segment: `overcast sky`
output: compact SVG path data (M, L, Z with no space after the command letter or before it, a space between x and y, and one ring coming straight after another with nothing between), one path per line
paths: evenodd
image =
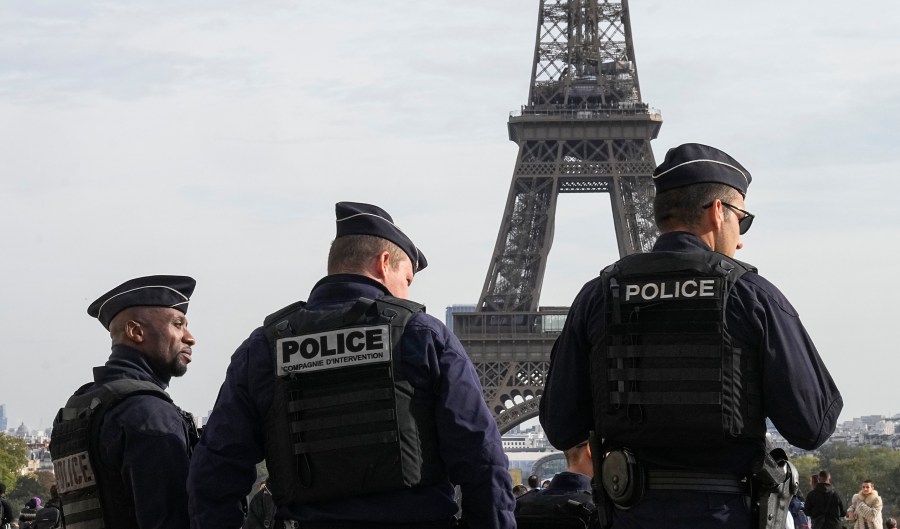
M0 224L2 232L0 339L0 397L12 427L46 428L66 399L109 354L109 335L85 310L92 300L124 280L148 274L186 274L199 280L188 316L198 343L187 376L174 380L169 391L180 406L202 416L211 409L233 350L270 313L306 295L325 270L325 257L334 232L334 203L345 199L382 205L428 256L430 267L416 278L410 295L443 320L446 305L474 303L481 292L518 150L507 138L507 113L526 102L538 11L538 0L371 1L111 0L1 0L0 5ZM661 111L665 122L653 146L658 163L670 147L686 142L710 143L735 156L755 177L745 207L759 216L737 257L754 264L792 300L845 397L844 420L865 414L899 414L897 325L900 152L896 147L900 118L900 6L893 0L815 1L631 0L633 32L643 100ZM608 195L562 195L541 303L567 306L582 285L617 256Z

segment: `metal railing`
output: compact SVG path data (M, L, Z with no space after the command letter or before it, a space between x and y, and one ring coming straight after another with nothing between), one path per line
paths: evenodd
M658 121L662 120L661 112L657 109L641 104L635 106L627 107L599 107L584 109L576 109L548 106L544 108L528 107L523 107L519 110L510 111L509 115L511 120L576 120L580 119L591 120L613 117L643 119Z

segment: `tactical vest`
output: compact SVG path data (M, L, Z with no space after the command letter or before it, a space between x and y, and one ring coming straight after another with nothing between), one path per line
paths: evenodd
M97 529L127 527L137 527L132 499L122 497L122 491L107 484L115 481L120 469L104 468L98 457L98 443L103 416L125 399L134 395L152 395L172 403L168 394L152 382L132 379L121 379L96 386L85 391L92 384L87 384L77 391L59 411L54 421L51 436L50 449L62 507L62 515L68 529ZM194 446L199 437L190 414L181 411L189 450Z
M309 311L301 301L266 318L265 329L275 364L273 404L266 417L264 429L266 461L275 505L303 504L408 488L436 483L445 479L444 466L439 456L437 435L432 401L421 397L403 376L401 339L407 322L415 314L424 310L423 305L385 295L377 300L362 298L347 310Z
M596 429L609 444L634 447L677 446L709 447L725 445L739 437L762 437L765 433L759 352L733 340L726 323L726 307L732 288L741 276L754 268L717 253L652 252L627 256L601 273L605 294L606 334L591 355L591 375Z
M551 494L546 491L532 490L516 499L515 517L517 529L586 529L593 526L596 516L596 508L593 502L592 493L587 491L569 491Z

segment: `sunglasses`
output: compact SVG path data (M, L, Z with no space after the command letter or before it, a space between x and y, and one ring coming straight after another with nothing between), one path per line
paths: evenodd
M739 219L739 233L742 235L746 233L750 228L753 222L755 215L745 210L720 200L723 206L743 214L743 217ZM715 202L703 206L703 209L709 209Z

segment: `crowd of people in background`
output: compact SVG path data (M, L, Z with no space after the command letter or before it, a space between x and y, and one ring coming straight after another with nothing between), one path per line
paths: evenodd
M0 483L0 529L58 529L64 526L62 519L62 504L55 485L50 488L50 498L45 504L39 496L32 497L27 500L17 516L14 510L5 496L6 488L5 484Z

